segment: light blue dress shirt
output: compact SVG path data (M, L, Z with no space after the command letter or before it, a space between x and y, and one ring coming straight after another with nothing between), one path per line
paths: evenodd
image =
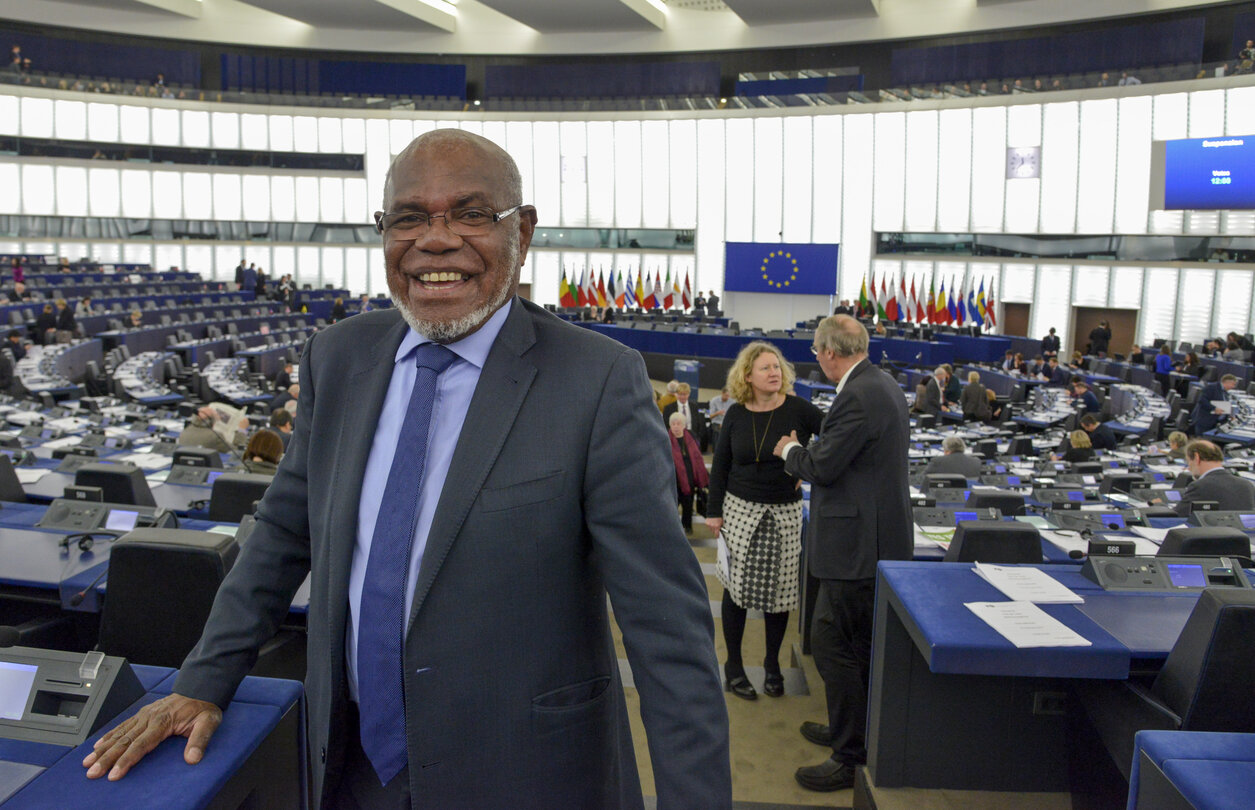
M509 313L513 302L507 302L479 329L464 339L447 345L459 357L438 379L427 445L427 456L406 585L405 614L410 615L414 590L433 518L473 394L488 354ZM346 657L349 694L357 702L357 643L362 591L377 517L416 376L414 353L418 346L431 341L411 329L402 340L395 356L392 376L374 436L362 483L357 532L349 579L349 601L350 619L346 633Z

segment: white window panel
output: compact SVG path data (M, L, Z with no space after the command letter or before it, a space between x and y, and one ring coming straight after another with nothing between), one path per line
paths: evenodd
M306 283L313 285L317 282L316 277L303 278L297 273L295 257L296 251L294 246L286 245L275 245L271 252L271 275L276 278L289 274L293 274L293 280L299 285Z
M213 258L212 247L208 245L201 245L193 243L186 246L184 253L184 270L201 274L206 277L211 274Z
M1009 233L1036 233L1038 229L1038 221L1041 186L1041 179L1016 178L1006 181L1005 214L1005 230Z
M939 114L934 110L908 112L906 119L906 153L904 166L906 171L905 230L912 232L928 232L937 230L938 196ZM965 154L968 145L964 143Z
M672 228L691 229L696 226L697 191L696 180L697 153L696 138L696 121L689 119L669 121L669 135L670 173L668 182L663 184L670 192L670 224Z
M366 124L366 148L364 159L371 212L383 208L384 187L386 175L391 159L389 141L388 122L380 119L370 119Z
M120 243L109 243L97 242L90 245L90 258L95 262L108 265L121 262L122 253Z
M243 219L251 221L271 221L271 208L270 203L271 181L269 177L262 175L247 175L242 178L242 207Z
M345 281L344 249L339 247L322 247L321 252L320 285L332 284L339 288Z
M183 197L182 176L180 172L166 171L157 171L152 173L152 205L155 217L161 219L183 219Z
M58 255L55 242L26 242L18 252L30 255L45 256L45 257Z
M20 105L18 97L6 95L0 95L0 135L20 135Z
M28 165L21 166L22 213L29 215L50 215L55 213L54 171L50 165Z
M69 166L57 166L56 171L56 213L61 216L85 216L87 212L87 174L84 168Z
M514 158L519 169L522 183L523 202L535 205L534 176L532 153L532 123L527 121L511 121L506 123L506 150ZM538 216L555 217L557 212L538 212ZM613 165L609 168L613 170Z
M319 132L317 119L311 116L293 116L293 144L296 152L319 152Z
M155 248L155 256L154 265L155 269L164 270L170 268L177 268L181 269L184 267L183 244L157 244Z
M319 181L319 199L320 221L330 223L337 223L345 221L344 210L344 183L342 178L336 177L321 177Z
M1080 134L1079 175L1077 193L1077 233L1111 233L1115 202L1117 152L1116 147L1118 103L1116 99L1099 99L1082 102L1080 110Z
M117 142L119 138L119 106L115 104L97 103L88 103L87 110L87 135L90 140L97 141Z
M182 145L189 147L206 148L210 146L210 117L208 111L194 110L182 110Z
M457 128L457 122L449 121L416 120L412 122L411 134L412 136L411 140L415 139L426 133L443 128Z
M350 178L344 179L344 221L353 224L373 224L372 215L372 210L367 193L367 184L363 178Z
M1106 266L1094 265L1078 265L1075 269L1072 303L1077 306L1104 307L1108 306L1108 289L1110 274L1110 268Z
M875 116L874 155L873 228L877 231L901 231L903 226L905 183L905 112L879 113Z
M770 117L754 119L754 154L752 163L754 178L754 197L746 203L752 206L754 220L753 241L768 243L781 242L783 183L783 128L781 118Z
M300 222L320 222L319 182L317 177L303 176L297 176L295 180L296 208L296 220Z
M642 225L647 228L665 228L671 226L669 186L673 179L670 173L669 135L668 122L659 120L641 122L642 180Z
M234 281L234 270L236 265L242 257L242 248L232 245L215 245L213 264L214 268L213 279L219 281ZM269 265L268 260L259 262L258 257L254 255L254 249L251 245L248 250L247 260L256 263L260 263L263 267Z
M323 284L321 280L321 252L319 247L313 246L298 246L296 250L296 261L297 271L307 282L312 284L314 288L320 288Z
M239 175L227 173L218 173L213 175L213 218L222 221L238 221L243 218L242 209L242 202L241 179Z
M615 222L619 227L628 228L640 227L643 220L642 213L643 198L642 189L642 146L640 121L620 121L615 123L614 165L615 175ZM537 183L542 182L539 164L537 170ZM534 130L535 137L539 140L541 136L540 130Z
M1181 234L1185 232L1183 211L1170 211L1152 210L1150 214L1150 232L1157 234Z
M1001 295L1000 300L1021 303L1032 303L1036 284L1036 266L1031 264L1013 263L1003 264Z
M1221 89L1215 89L1189 93L1189 138L1214 137L1225 133L1225 91Z
M483 126L481 121L474 121L462 120L455 125L463 131L473 133L478 135L482 135Z
M587 167L588 224L592 227L609 227L615 224L615 160L614 123L607 121L587 122Z
M1001 232L1004 218L1006 151L1007 144L1006 117L1006 107L984 107L973 110L971 146L971 227L974 232Z
M365 290L368 286L370 254L369 248L345 248L344 253L344 268L343 281L327 277L326 268L324 265L323 284L332 283L338 288Z
M1186 341L1198 344L1211 334L1212 308L1215 280L1215 271L1211 269L1183 269L1180 274L1180 286L1178 292L1177 334L1172 337L1176 341Z
M1042 145L1042 105L1015 105L1007 108L1007 146L1015 147L1036 146Z
M874 133L873 117L868 114L854 114L844 117L842 225L841 248L839 255L840 271L840 288L842 297L855 297L863 279L870 269L872 249L872 216L871 205L873 182L872 162L873 158L872 140Z
M340 118L330 117L320 117L318 121L318 150L325 153L342 153L343 149L343 131Z
M1143 269L1139 267L1132 267L1123 266L1113 268L1110 289L1111 307L1129 309L1140 308L1142 300L1142 291Z
M211 133L213 148L218 149L236 149L240 148L241 132L241 122L239 113L223 112L212 112L211 117Z
M269 134L270 150L278 152L290 152L294 150L293 141L293 116L279 115L270 115L269 120Z
M270 245L264 244L249 244L241 248L249 263L256 263L258 270L264 271L272 286L279 277L274 271L272 263L272 249ZM238 259L229 263L226 269L226 273L222 278L226 280L234 280L234 267L238 263Z
M813 195L812 241L823 243L838 243L841 239L842 203L842 171L843 161L842 124L843 116L831 115L821 115L813 118L813 141L817 146L812 149L813 163Z
M532 154L534 174L534 202L538 211L539 224L548 226L560 224L562 214L561 209L559 127L556 122L537 122L532 125L534 138ZM639 173L639 154L637 154L636 168ZM639 179L637 186L639 194Z
M391 119L389 125L390 152L394 156L402 152L415 137L413 122L408 119Z
M731 119L726 122L725 133L725 195L726 201L725 232L727 241L740 242L752 241L753 227L754 174L753 169L754 150L753 139L753 119Z
M1220 211L1185 211L1185 232L1193 235L1198 234L1214 235L1220 233Z
M1255 234L1255 212L1245 211L1224 211L1221 229L1223 234L1242 235L1250 235Z
M373 295L389 296L389 292L387 284L387 272L384 254L382 247L375 247L370 249L369 274L369 284L368 291Z
M1151 148L1152 98L1147 96L1120 99L1119 104L1116 169L1115 229L1117 233L1128 234L1146 233L1148 224Z
M74 262L89 260L91 259L91 249L89 244L84 242L61 242L56 245L55 253L59 256L64 257Z
M1155 339L1174 340L1175 334L1178 272L1176 268L1164 267L1151 267L1146 269L1139 327L1139 345L1152 346Z
M725 158L724 121L720 119L701 119L697 125L697 227L695 237L695 251L697 259L697 283L705 290L722 288L724 261L723 245L725 230Z
M813 185L817 178L814 163L814 152L812 140L812 117L797 116L783 119L783 168L782 217L783 241L789 243L811 242L813 210Z
M240 115L240 137L241 145L244 149L257 150L269 150L269 129L268 116L263 114L246 113Z
M1152 136L1154 140L1169 140L1187 138L1187 130L1188 96L1185 92L1153 96L1153 123Z
M150 122L151 112L150 108L130 105L123 105L120 109L120 140L125 143L149 144L151 140L150 129Z
M562 226L581 227L588 225L588 197L587 140L585 123L581 121L564 121L559 124L560 152L560 172L562 216Z
M152 143L158 145L178 146L181 142L181 128L179 110L167 108L151 108Z
M1208 335L1226 334L1232 330L1241 334L1249 331L1251 317L1252 289L1252 272L1245 270L1223 270L1218 273L1214 319L1208 331Z
M153 246L150 244L131 242L127 242L122 244L122 262L130 264L139 264L153 266Z
M937 227L942 232L966 232L970 226L971 198L973 178L972 171L972 108L944 110L940 112L939 133Z
M87 109L85 103L79 101L57 100L55 104L55 138L69 140L85 140L87 129Z
M106 168L93 168L88 171L89 211L90 216L111 217L120 217L120 183L119 170Z
M532 277L531 300L540 305L557 305L559 301L558 287L561 263L561 254L555 251L532 252L529 256L528 262L532 267Z
M211 220L213 216L213 191L212 176L206 172L185 172L183 176L183 205L186 218L190 220Z
M296 221L295 194L295 177L288 175L275 175L270 178L271 188L271 206L273 221L288 222Z
M1227 90L1226 117L1226 135L1255 135L1255 85L1245 87L1237 87Z
M21 136L26 137L48 138L53 136L53 103L51 99L28 97L23 97L21 101Z
M1044 233L1060 234L1075 233L1077 205L1077 169L1079 154L1079 106L1076 101L1044 105L1043 134L1041 176L1041 228Z
M0 195L0 214L20 214L22 209L21 205L22 199L21 168L16 164L10 163L0 163L0 187L3 191ZM0 248L0 253L10 252L15 253L21 251L15 250L9 251Z
M342 130L342 137L341 148L345 154L361 154L365 152L365 120L358 118L346 118L341 120Z
M1072 268L1067 265L1039 265L1037 269L1036 289L1033 298L1031 335L1045 335L1051 327L1055 328L1065 352L1070 345L1071 311L1070 305L1071 295Z

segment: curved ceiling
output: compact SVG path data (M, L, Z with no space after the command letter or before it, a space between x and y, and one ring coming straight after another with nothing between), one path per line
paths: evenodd
M0 0L0 18L32 23L187 40L267 47L423 54L564 55L691 52L833 44L937 36L1116 17L1224 4L1211 0Z

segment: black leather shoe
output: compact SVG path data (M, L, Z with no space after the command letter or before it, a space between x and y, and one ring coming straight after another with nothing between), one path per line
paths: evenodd
M783 696L784 692L784 680L782 674L778 672L767 672L765 676L763 689L763 693L773 698Z
M727 679L725 683L725 689L736 696L746 700L756 700L757 693L753 686L744 675Z
M831 758L818 765L802 767L795 772L795 780L805 788L815 791L826 792L852 788L855 781L854 767L844 763L840 763Z
M804 738L817 745L828 747L833 743L833 734L831 729L828 725L807 721L802 724L800 728L800 732Z

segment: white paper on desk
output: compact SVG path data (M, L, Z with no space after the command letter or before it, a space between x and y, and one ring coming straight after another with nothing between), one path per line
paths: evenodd
M1187 525L1183 522L1180 524L1166 528L1156 528L1140 526L1132 526L1128 528L1137 536L1151 541L1157 545L1162 544L1168 532L1172 528L1177 528Z
M1226 400L1221 400L1219 401L1210 401L1209 404L1213 407L1214 411L1218 411L1224 414L1232 414L1232 403Z
M52 470L44 468L22 468L20 467L15 469L19 482L24 485L36 483L45 475Z
M1043 530L1039 532L1041 537L1066 552L1079 551L1084 554L1088 552L1088 540L1081 538L1078 532L1068 532Z
M1091 642L1046 613L1033 603L1013 601L997 603L989 602L964 603L971 611L1018 648L1080 646L1091 646Z
M977 562L973 571L994 586L1010 599L1015 601L1045 603L1083 603L1083 599L1065 586L1038 568L986 564Z
M134 452L120 457L118 460L130 463L145 470L155 470L164 468L172 465L172 458L158 454Z
M1171 475L1175 476L1183 470L1183 466L1174 464L1145 464L1147 470L1165 475Z
M939 547L943 549L948 549L955 532L955 527L923 527L914 523L914 544L916 548L930 548Z
M77 436L69 436L43 443L43 447L49 449L56 449L76 446L81 443L83 437Z

